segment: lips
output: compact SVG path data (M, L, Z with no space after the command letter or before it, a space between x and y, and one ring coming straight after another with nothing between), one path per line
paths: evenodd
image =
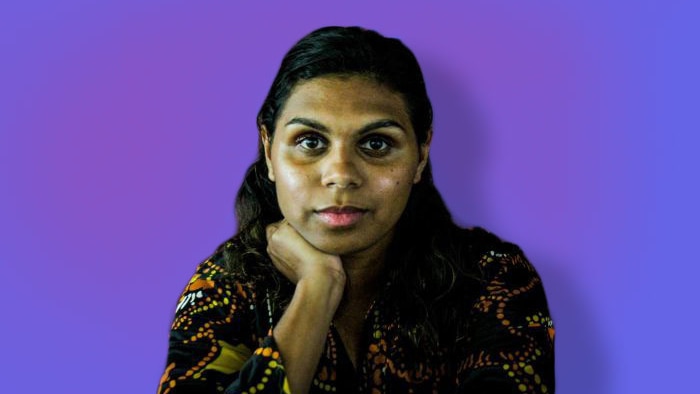
M321 221L332 227L348 227L354 225L361 220L367 211L366 209L359 208L351 206L347 206L343 207L329 207L315 212L321 220Z

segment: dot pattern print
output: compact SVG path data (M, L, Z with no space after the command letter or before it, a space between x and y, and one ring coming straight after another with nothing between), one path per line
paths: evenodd
M554 330L541 281L535 270L516 245L503 243L480 256L478 265L482 273L482 289L471 305L464 305L464 311L470 318L466 333L453 348L437 349L434 357L416 362L408 356L409 342L399 334L401 319L397 312L380 295L367 312L364 335L367 345L360 364L354 368L333 325L329 329L325 345L309 393L470 393L474 392L505 393L554 393ZM168 357L159 388L159 394L210 393L290 393L282 358L272 336L273 317L263 289L255 289L250 285L236 281L223 269L222 255L214 255L200 265L180 298L171 330Z

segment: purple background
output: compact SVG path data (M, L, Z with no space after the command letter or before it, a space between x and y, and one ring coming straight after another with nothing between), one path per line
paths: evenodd
M459 223L481 225L522 246L543 277L557 329L557 393L688 392L697 382L697 261L699 103L697 10L677 2L602 2L568 5L553 1L425 4L313 1L263 6L235 1L198 2L168 1L58 2L18 1L0 4L0 258L2 281L0 392L153 393L165 363L168 329L177 298L197 264L234 231L233 199L244 170L254 157L256 141L255 116L284 53L302 35L322 25L362 25L402 39L416 54L423 66L436 115L432 157L437 182Z

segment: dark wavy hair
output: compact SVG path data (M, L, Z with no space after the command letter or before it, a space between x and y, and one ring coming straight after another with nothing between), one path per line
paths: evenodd
M479 288L472 283L479 277L475 262L477 255L466 239L472 232L457 227L433 182L430 163L428 163L419 182L413 186L407 205L397 224L394 238L387 253L386 274L389 284L384 299L400 316L402 332L414 346L415 353L424 355L440 348L449 347L465 334L468 300L475 298L470 289ZM419 144L426 142L432 127L433 114L420 67L413 53L398 39L384 37L376 32L358 27L326 27L314 31L297 42L286 55L257 117L258 129L264 127L273 139L276 121L293 89L300 82L331 75L368 77L403 96ZM239 279L266 289L272 305L280 312L291 298L293 287L273 266L267 254L266 225L282 219L273 182L268 179L263 145L259 144L258 157L248 170L236 199L235 208L238 221L238 233L220 247L228 270Z

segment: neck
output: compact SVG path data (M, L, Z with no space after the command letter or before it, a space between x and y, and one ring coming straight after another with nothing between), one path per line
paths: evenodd
M372 299L381 285L380 281L383 276L385 264L384 257L382 254L381 258L373 259L355 259L343 258L343 264L347 278L347 284L345 292L345 297L348 302L359 301L365 298Z
M346 287L342 303L337 315L341 316L349 313L356 316L361 314L363 317L373 299L381 288L386 264L386 254L389 243L392 238L390 233L384 239L366 250L351 254L341 256L344 268L347 278Z

